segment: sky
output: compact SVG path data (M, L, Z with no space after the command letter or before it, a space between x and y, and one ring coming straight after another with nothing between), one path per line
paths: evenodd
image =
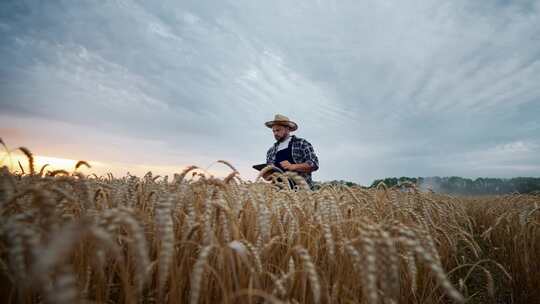
M314 180L348 180L369 185L374 179L395 176L434 176L493 177L540 176L540 1L465 0L439 1L388 1L384 0L324 1L257 1L239 0L207 1L38 1L4 0L0 2L0 136L11 149L24 145L39 156L73 160L84 159L99 168L121 175L128 171L141 175L148 170L161 174L175 173L192 164L223 175L231 171L216 160L228 160L246 180L257 176L251 165L265 161L266 152L274 141L271 131L263 125L278 113L284 114L300 126L294 134L311 142L320 161L320 169L313 173Z

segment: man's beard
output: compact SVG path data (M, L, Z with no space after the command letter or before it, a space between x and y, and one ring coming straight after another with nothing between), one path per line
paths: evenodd
M286 135L280 138L275 137L278 143L280 143L284 141L287 137Z

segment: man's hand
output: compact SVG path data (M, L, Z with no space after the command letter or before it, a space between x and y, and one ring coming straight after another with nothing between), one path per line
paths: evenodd
M262 178L267 181L271 181L272 178L271 177L273 172L271 171L266 172L265 174L263 174Z
M313 168L308 163L292 164L288 161L285 160L285 161L280 162L280 165L286 170L290 171L294 171L302 173L308 173L313 171Z
M281 161L280 164L285 170L294 171L296 170L296 164L291 164L289 161L285 160L286 161Z

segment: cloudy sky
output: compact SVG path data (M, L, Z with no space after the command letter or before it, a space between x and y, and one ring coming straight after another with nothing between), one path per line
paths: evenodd
M10 147L27 146L37 155L70 159L84 159L109 168L114 172L131 171L140 174L148 169L169 174L192 164L218 171L227 169L214 161L225 158L237 167L246 180L257 175L249 166L265 161L266 151L274 141L270 130L262 124L280 112L300 124L296 135L311 141L320 159L320 170L314 173L314 180L345 179L367 184L374 179L389 176L439 176L490 177L540 176L540 1L469 0L435 1L352 0L348 1L176 1L38 1L4 0L0 2L0 135Z

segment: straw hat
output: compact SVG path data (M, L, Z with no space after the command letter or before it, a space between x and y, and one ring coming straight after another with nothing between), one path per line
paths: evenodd
M264 124L269 128L272 128L272 126L277 124L278 125L288 126L292 132L298 129L298 125L294 122L289 120L289 118L285 116L280 114L276 114L273 121L269 121Z

